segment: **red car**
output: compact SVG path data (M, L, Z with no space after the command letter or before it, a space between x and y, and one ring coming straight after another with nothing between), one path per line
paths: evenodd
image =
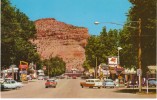
M77 77L76 76L72 76L72 79L76 79Z
M52 87L56 88L57 83L55 79L48 79L45 84L45 88Z

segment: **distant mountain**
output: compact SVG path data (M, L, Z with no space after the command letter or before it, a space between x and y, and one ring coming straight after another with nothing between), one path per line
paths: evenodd
M46 18L44 19L40 19L35 21L35 24L37 32L37 39L33 41L32 42L37 45L37 50L39 54L40 54L42 59L48 59L49 57L53 57L58 56L62 58L66 63L66 68L69 70L73 69L71 68L76 68L80 70L83 70L82 65L85 59L85 51L84 47L86 46L87 42L87 40L89 37L88 29L83 27L79 27L68 24L61 22L58 21L52 18Z

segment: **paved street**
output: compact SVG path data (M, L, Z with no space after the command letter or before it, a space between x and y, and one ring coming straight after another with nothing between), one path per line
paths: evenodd
M60 79L59 81L58 79L58 84L56 88L45 88L44 83L46 82L42 80L35 80L24 85L24 87L20 89L16 90L2 91L1 93L1 97L4 98L156 98L156 95L154 94L143 94L127 93L117 92L123 88L103 88L99 89L95 88L81 88L79 83L85 80L77 79Z

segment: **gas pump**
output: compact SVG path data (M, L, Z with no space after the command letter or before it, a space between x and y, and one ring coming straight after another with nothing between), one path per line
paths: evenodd
M20 61L20 66L19 64L20 72L20 80L23 82L27 81L25 82L29 81L27 79L27 72L28 66L28 62L22 61Z

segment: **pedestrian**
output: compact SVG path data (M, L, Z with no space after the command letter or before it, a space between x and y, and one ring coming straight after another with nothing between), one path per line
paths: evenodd
M146 78L144 77L142 81L142 86L145 86Z

